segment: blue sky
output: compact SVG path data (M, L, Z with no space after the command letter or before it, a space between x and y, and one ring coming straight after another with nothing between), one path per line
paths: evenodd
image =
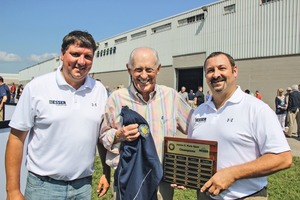
M135 28L205 5L218 1L216 0L137 0L58 0L50 0L46 1L40 0L0 0L0 73L16 73L25 68L60 54L60 47L63 37L69 32L76 29L89 31L97 42Z

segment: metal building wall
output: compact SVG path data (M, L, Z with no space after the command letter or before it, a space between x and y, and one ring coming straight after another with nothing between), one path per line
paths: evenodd
M266 100L270 105L273 104L273 94L269 92L275 90L279 87L286 87L299 82L298 78L300 73L298 60L300 56L300 0L277 0L263 4L261 4L261 0L223 0L157 21L98 42L99 46L98 51L116 48L116 52L108 55L97 57L97 51L94 60L93 67L91 73L95 78L99 77L107 84L112 86L120 84L128 84L128 74L126 70L126 65L130 53L134 48L142 46L149 46L155 48L159 53L160 59L163 66L162 71L158 78L158 82L175 88L177 83L176 76L176 69L193 67L201 69L203 62L203 57L198 61L195 57L187 63L181 62L176 62L176 58L188 59L190 55L202 54L204 58L213 51L223 51L232 55L241 66L239 68L239 81L242 87L248 87L252 90L260 89ZM41 69L48 69L52 71L51 67L57 67L58 63L54 62L50 61L42 63L20 72L20 78L29 79L42 71ZM200 14L204 14L205 19L180 26L179 21ZM162 31L153 32L153 29L167 24L171 24L170 28ZM226 13L223 7L235 5L235 12ZM145 32L144 37L132 38L133 34ZM284 70L285 81L281 80L282 70ZM277 57L281 58L279 64ZM122 38L127 38L118 43ZM204 84L204 90L208 89Z
M230 53L235 59L256 58L270 56L278 56L296 54L300 54L300 0L277 0L269 3L261 4L261 0L224 0L205 6L208 11L198 8L146 25L98 42L99 46L99 51L107 48L116 47L116 54L99 57L95 57L94 64L91 73L108 72L125 70L125 64L127 63L129 54L135 47L144 46L150 46L158 50L162 64L168 66L173 65L173 61L172 56L184 55L202 52L210 53L214 51L224 51ZM31 67L20 72L20 78L28 79L29 74L23 71L29 71L35 75L44 73L38 66L42 66L51 71L53 66L48 66L49 64L58 64L50 60ZM182 26L178 26L178 20L197 15L197 14L205 13L205 20L187 24ZM153 33L151 29L168 23L171 23L171 29L157 33ZM235 12L226 14L223 7L235 4ZM142 31L146 31L146 36L132 40L131 35ZM127 41L116 45L115 41L119 38L127 37Z
M128 58L129 54L135 47L144 46L150 46L158 50L163 65L173 65L172 56L183 55L202 52L210 53L214 51L224 51L229 53L236 59L255 58L271 56L278 56L296 54L300 53L300 0L279 0L272 2L261 4L259 0L225 0L206 6L207 12L199 8L174 16L153 23L127 32L99 42L100 46L99 50L104 49L103 44L107 43L108 47L116 47L117 51L116 54L95 58L94 68L92 72L103 72L123 70ZM179 20L202 13L205 13L205 20L180 26L177 24ZM152 33L152 28L154 28L171 22L171 29L156 33ZM145 38L131 39L131 34L146 30L147 34ZM223 7L235 4L235 12L226 14ZM127 41L120 44L115 44L115 40L123 37L127 37Z
M48 73L54 71L61 63L61 62L58 56L55 58L49 59L45 61L29 67L24 69L19 72L19 79L20 83L24 84L24 85L29 82L32 78Z

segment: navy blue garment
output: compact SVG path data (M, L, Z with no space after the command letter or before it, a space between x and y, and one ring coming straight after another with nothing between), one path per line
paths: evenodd
M125 126L136 123L139 124L139 132L142 134L135 140L130 142L126 141L122 142L120 150L120 160L114 175L115 181L115 185L117 189L117 200L148 200L157 200L157 189L163 175L163 169L158 157L152 136L147 121L140 115L126 106L121 109L121 115L123 118L123 125Z

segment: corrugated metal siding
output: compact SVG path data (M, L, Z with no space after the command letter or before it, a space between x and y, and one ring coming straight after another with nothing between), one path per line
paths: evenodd
M240 1L235 1L224 1L223 2L208 8L208 13L206 21L206 29L209 33L210 37L206 39L205 48L210 52L220 50L231 53L236 59L283 55L299 53L299 0L281 0L261 5L258 1L250 1L246 0ZM236 2L236 13L223 14L223 8Z
M99 50L106 48L104 44L108 43L107 49L115 46L117 50L116 54L95 58L91 73L104 72L110 72L124 70L130 53L135 48L141 46L150 46L158 50L162 65L173 66L173 56L177 56L205 52L208 54L214 51L224 51L229 53L236 59L246 59L287 55L300 54L300 0L279 0L261 5L260 0L226 0L207 5L207 13L199 8L141 27L99 42L100 45ZM178 26L178 21L201 13L205 13L205 20L187 24L182 26ZM152 33L151 29L166 24L171 22L171 29L156 33ZM224 14L224 7L232 4L236 4L235 13ZM131 40L131 34L136 33L142 31L147 31L147 36ZM115 44L115 40L123 37L127 37L127 42ZM36 74L34 69L28 69L29 74ZM47 63L42 63L42 65L47 65ZM28 74L24 77L28 78Z

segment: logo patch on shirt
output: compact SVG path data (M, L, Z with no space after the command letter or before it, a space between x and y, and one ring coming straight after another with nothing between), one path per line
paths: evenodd
M145 138L149 136L150 131L148 125L144 124L140 124L138 128L139 132L141 135L141 136Z
M233 122L233 118L227 118L227 122Z
M205 123L206 121L206 117L202 118L195 118L195 122L201 123Z
M58 100L49 100L49 104L57 105L58 106L66 106L66 101Z

